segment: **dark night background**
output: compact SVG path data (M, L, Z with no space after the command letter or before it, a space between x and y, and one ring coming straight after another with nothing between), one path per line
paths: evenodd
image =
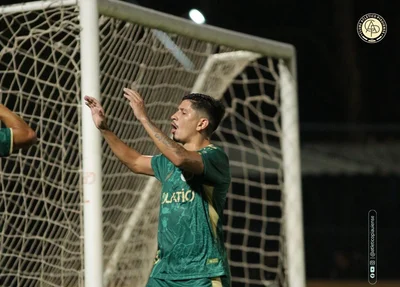
M208 0L176 1L140 0L139 5L182 17L192 8L197 8L205 14L207 24L292 44L296 47L300 121L300 136L302 145L322 142L340 145L352 143L362 146L370 142L395 143L400 139L400 100L398 92L399 42L399 13L395 8L396 1L275 1L234 1ZM372 175L352 174L336 174L302 175L306 269L308 279L359 279L367 282L367 215L370 208L378 212L378 280L399 279L398 262L400 233L397 221L399 216L399 196L400 178L398 173L378 171ZM386 21L388 30L385 38L377 44L369 44L362 41L356 33L357 21L366 13L379 13Z
M395 8L396 1L326 1L266 0L260 1L196 0L177 1L141 0L135 2L143 6L178 16L185 17L190 8L197 8L205 14L207 24L292 44L296 47L300 118L300 136L302 145L322 142L339 145L353 143L361 146L370 142L389 143L400 143L400 100L398 90L400 12ZM308 279L354 279L367 280L367 214L370 209L376 209L378 216L378 280L389 279L400 279L398 257L400 253L400 236L398 220L400 213L399 202L400 172L382 172L378 171L372 174L327 174L303 175L303 196L306 269ZM362 41L356 33L356 22L366 13L378 13L385 19L387 24L387 36L378 44L369 44ZM18 2L7 0L1 4L8 4Z

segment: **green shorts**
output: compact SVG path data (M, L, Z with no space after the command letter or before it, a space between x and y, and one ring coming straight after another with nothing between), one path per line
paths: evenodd
M149 280L146 286L147 287L230 287L230 283L229 279L225 276L221 277L215 278L201 278L197 279L177 280L167 280L155 278L149 278Z

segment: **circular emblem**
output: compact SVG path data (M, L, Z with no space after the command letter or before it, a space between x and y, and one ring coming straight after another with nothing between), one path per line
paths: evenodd
M382 40L385 36L387 32L387 26L386 22L383 17L375 13L368 13L361 17L358 22L357 27L357 32L360 38L364 41L368 43L376 43Z

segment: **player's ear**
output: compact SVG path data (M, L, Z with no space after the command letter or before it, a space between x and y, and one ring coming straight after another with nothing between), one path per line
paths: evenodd
M196 129L199 133L200 132L204 130L207 128L209 124L209 120L206 118L200 118L197 125Z

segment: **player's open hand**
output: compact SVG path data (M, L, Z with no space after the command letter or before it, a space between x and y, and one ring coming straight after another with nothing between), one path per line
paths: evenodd
M123 88L124 93L124 97L128 99L130 105L133 110L135 117L140 121L146 119L147 119L147 114L144 102L142 98L139 93L135 91L128 88Z
M84 97L84 98L86 102L85 103L91 110L92 117L95 125L98 129L103 130L107 129L106 118L104 110L98 100L93 97L87 96Z

